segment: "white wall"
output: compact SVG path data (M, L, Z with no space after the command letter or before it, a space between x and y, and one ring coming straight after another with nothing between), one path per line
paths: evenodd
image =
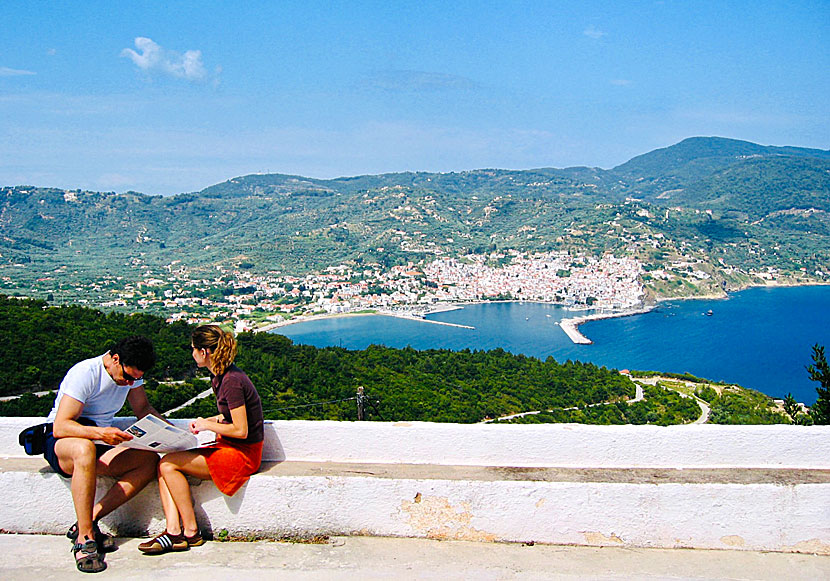
M716 467L830 468L830 426L740 426L696 425L662 427L652 426L596 426L573 424L520 425L412 423L305 421L267 421L265 459L272 461L283 460L534 467L656 467L671 468ZM19 430L39 421L35 418L0 418L0 456L24 456L16 438ZM175 420L178 425L186 426L187 420ZM124 427L131 420L123 419L118 422Z
M281 421L268 423L266 458L283 462L256 476L234 497L225 497L208 481L192 487L200 524L206 531L226 529L235 534L351 534L640 547L682 547L811 552L830 555L830 427L693 425L676 427L553 425L482 425ZM0 487L5 493L0 509L0 530L61 534L75 520L68 482L50 470L42 459L24 457L16 433L36 420L29 418L0 418ZM163 529L157 486L152 483L140 496L105 519L104 528L131 536ZM512 471L489 467L563 467L600 469L588 479L533 478L534 471ZM712 468L709 478L665 478L624 468ZM111 482L99 479L99 494ZM754 471L750 468L774 468L779 470Z

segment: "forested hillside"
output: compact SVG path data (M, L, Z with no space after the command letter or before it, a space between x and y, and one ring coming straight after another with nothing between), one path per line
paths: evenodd
M252 175L232 179L199 192L166 197L135 193L117 194L18 186L0 187L0 289L67 302L78 299L71 285L93 281L119 286L186 267L194 278L211 276L219 268L298 274L344 263L356 266L375 262L384 266L497 250L539 251L562 250L578 253L632 255L654 271L678 262L699 262L712 277L709 283L681 284L674 289L653 279L645 281L654 294L695 294L760 282L759 271L785 273L787 282L824 280L830 271L830 151L789 147L770 147L724 138L695 138L643 155L611 170L592 168L542 169L517 171L492 169L441 174L417 172L325 180L285 175Z
M787 423L768 396L736 386L716 385L688 375L662 379L656 387L645 386L646 399L629 404L636 391L631 378L592 364L512 355L502 350L470 351L395 349L374 345L359 351L296 345L282 335L242 333L239 337L238 365L248 373L261 395L266 419L357 420L356 388L364 387L366 420L473 423L523 412L542 412L513 419L513 423L571 422L601 424L673 424L693 422L701 413L691 394L710 402L713 423ZM102 354L113 340L139 333L154 339L159 364L146 375L145 389L152 404L161 411L172 410L210 387L204 371L198 372L191 358L189 327L181 323L168 324L156 316L108 314L82 307L52 307L41 301L0 297L0 328L6 339L0 346L0 395L24 394L18 398L0 402L0 416L45 416L53 405L54 391L38 397L31 392L57 389L66 371L78 361ZM210 395L171 415L182 418L216 415L215 399ZM120 415L132 415L126 404ZM699 387L689 390L688 381Z
M558 363L551 358L544 361L502 351L466 351L393 349L375 345L360 351L295 345L284 336L263 333L240 335L238 364L248 373L261 394L267 419L358 419L354 398L359 385L364 387L368 398L367 417L373 420L418 420L468 423L526 410L573 406L634 397L633 383L615 371L577 362ZM57 388L65 372L77 361L103 353L110 342L137 332L153 338L158 354L158 366L148 374L147 390L152 403L163 411L179 405L207 386L194 380L196 369L190 357L189 328L180 323L169 325L159 318L146 315L107 314L80 307L51 307L40 301L11 299L0 295L0 327L6 339L0 347L0 384L4 395ZM21 402L0 403L3 415L45 415L51 407L54 396L28 397ZM212 396L178 414L184 417L216 414Z
M192 365L191 355L183 348L190 345L188 327L182 323L167 324L162 318L141 314L127 315L116 313L107 313L78 306L50 307L45 301L12 299L0 294L0 331L4 339L0 343L0 396L26 392L56 389L68 369L78 361L102 354L115 342L125 336L141 334L154 339L159 362L153 373L155 377L181 378L187 375Z

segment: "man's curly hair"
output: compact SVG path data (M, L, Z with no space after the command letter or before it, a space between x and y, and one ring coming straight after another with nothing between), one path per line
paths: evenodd
M119 354L120 363L126 366L134 367L144 372L152 368L156 362L156 355L152 341L146 337L142 336L132 336L120 340L109 349L110 355Z

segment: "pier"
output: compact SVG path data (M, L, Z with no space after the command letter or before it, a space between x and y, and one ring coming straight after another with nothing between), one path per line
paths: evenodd
M398 318L434 324L454 327L473 330L475 329L475 327L466 325L441 321L427 319L423 316L417 315L378 311L378 314L386 315Z
M653 308L642 308L642 309L605 313L600 313L567 319L560 320L559 324L562 329L574 344L592 344L593 342L585 336L578 330L578 326L585 322L613 318L643 314L649 312Z
M592 344L592 341L583 335L578 329L578 325L586 320L582 318L573 318L571 319L563 319L559 324L562 329L574 344Z

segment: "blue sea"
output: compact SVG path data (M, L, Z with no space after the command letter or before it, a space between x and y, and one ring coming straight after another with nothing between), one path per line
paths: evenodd
M375 315L325 319L282 327L277 331L297 343L360 349L372 344L420 349L487 350L495 348L544 359L550 356L558 361L579 360L617 369L655 370L681 373L686 372L712 380L731 382L780 398L791 392L797 400L810 405L816 401L815 383L809 380L805 367L811 363L812 346L816 343L830 347L830 285L784 288L756 288L734 293L724 300L688 300L663 302L653 311L640 315L589 322L580 326L580 331L593 341L593 345L574 345L556 323L562 319L591 313L570 311L558 306L533 303L500 303L468 305L462 309L429 315L428 319L472 326L468 329Z

